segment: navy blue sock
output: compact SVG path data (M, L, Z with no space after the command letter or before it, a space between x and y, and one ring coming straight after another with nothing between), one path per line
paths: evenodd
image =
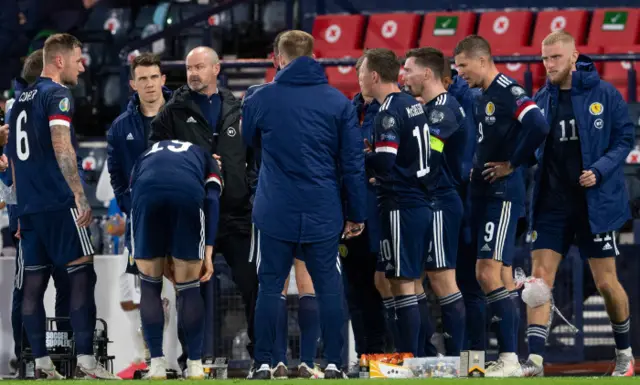
M521 302L518 290L514 290L510 292L510 296L514 304L514 308L515 312L514 317L514 337L516 341L516 347L519 338L519 334L521 311Z
M274 351L277 343L276 338L279 325L278 322L282 312L282 293L272 294L267 294L259 290L259 294L256 303L254 327L255 331L254 363L257 368L264 364L271 366Z
M183 329L185 342L187 346L188 360L201 360L204 340L204 301L200 289L200 280L194 280L187 282L176 284L176 289L178 293L178 316Z
M70 294L70 319L72 328L74 332L75 346L77 355L89 355L93 356L94 352L93 347L94 336L96 324L96 313L95 294L96 276L93 263L67 266L67 272L69 276Z
M548 334L548 330L546 326L532 324L528 326L526 333L527 337L529 350L529 354L533 354L543 356L545 351L545 347Z
M503 286L487 294L487 303L489 304L493 316L499 318L499 325L497 335L500 353L516 353L517 341L515 338L514 328L515 322L515 308L509 292Z
M445 334L444 338L445 344L446 356L459 356L463 346L465 319L466 318L464 302L461 293L459 292L447 296L438 298L438 301L441 307L442 317L442 322Z
M271 365L274 367L280 362L287 364L288 334L288 311L286 297L287 296L281 295L278 305L279 310L277 324L276 336Z
M400 339L398 330L397 325L397 318L395 304L395 300L393 297L381 299L383 303L385 310L385 318L388 337L392 339L392 344L397 351L398 345Z
M144 338L150 353L150 358L158 358L164 356L163 349L164 314L161 295L163 284L163 277L150 277L141 273L139 274L141 287L140 313L143 329ZM186 330L184 330L185 334L186 339Z
M416 296L420 319L420 325L418 341L418 357L432 357L437 355L437 350L430 340L435 332L435 328L432 322L431 316L426 295L424 292Z
M472 350L485 351L486 349L486 332L487 324L486 322L487 316L486 312L487 308L486 300L483 293L479 290L474 290L463 294L464 305L467 313L471 316L466 317L465 326L465 340L464 349Z
M34 358L40 358L48 355L46 345L46 315L43 301L45 292L48 285L50 274L50 270L48 266L28 266L24 268L23 285L23 299L21 308L23 325L31 347Z
M400 336L400 341L396 345L397 351L401 353L411 353L416 357L418 357L418 340L420 335L421 321L421 317L417 302L416 295L403 295L401 296L396 296L395 299L397 319L397 324Z
M614 338L617 350L622 350L626 349L630 347L630 318L627 318L624 322L618 323L610 322L613 330Z
M320 334L320 326L318 305L315 294L305 294L300 296L299 301L298 319L300 330L300 358L301 362L306 363L309 367L313 368L317 349L317 344Z

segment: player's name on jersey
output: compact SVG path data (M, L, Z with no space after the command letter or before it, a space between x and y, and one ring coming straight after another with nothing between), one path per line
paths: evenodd
M37 89L33 89L35 90L28 91L21 93L20 97L19 98L19 102L23 102L30 101L34 99L38 91Z
M424 114L424 112L423 108L421 104L416 104L409 107L406 107L406 110L409 117L410 118Z

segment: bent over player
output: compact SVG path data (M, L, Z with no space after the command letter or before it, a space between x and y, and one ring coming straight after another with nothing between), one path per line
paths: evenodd
M433 205L433 238L430 243L428 257L425 265L431 286L437 297L442 311L446 356L458 356L463 345L465 322L465 310L464 301L456 282L456 261L458 241L463 215L463 204L457 190L462 180L461 172L466 138L464 118L464 112L457 100L446 91L442 80L445 64L444 56L441 51L433 48L420 48L407 51L405 66L405 83L414 96L421 96L425 103L424 107L429 126L430 169L427 190ZM421 279L415 291L423 290ZM425 339L421 334L419 343L426 343ZM422 316L422 324L428 322L425 318L428 314Z
M132 252L138 268L141 282L141 293L140 308L144 337L150 353L151 363L147 378L156 379L166 378L167 363L163 354L164 314L161 295L166 258L172 256L174 266L174 279L178 295L178 321L183 327L188 350L187 370L189 379L203 379L202 352L204 329L204 304L200 289L200 282L207 282L213 274L213 248L217 233L219 213L219 197L223 187L220 171L216 161L201 148L189 142L167 140L156 143L140 157L132 171L131 183L132 211L131 217L132 237Z
M373 97L381 104L374 123L375 146L369 146L365 166L374 173L378 182L378 203L381 215L381 253L386 262L386 275L389 279L395 302L399 340L395 342L397 351L418 355L418 344L421 322L414 281L421 278L425 263L428 244L431 237L432 212L426 190L430 164L430 135L428 122L421 104L413 97L399 90L397 83L400 66L398 59L392 50L384 49L371 49L366 52L358 75L363 97Z
M522 372L516 353L517 341L515 336L516 308L508 290L514 288L511 267L515 242L517 219L524 214L525 187L522 172L519 167L528 162L549 131L549 127L537 106L526 94L523 88L514 81L498 71L491 57L491 50L488 42L480 36L472 35L459 42L454 52L459 75L468 82L470 87L481 87L483 92L476 104L475 119L478 125L477 144L471 175L472 219L478 247L476 273L479 282L486 296L492 315L500 319L498 337L500 355L498 360L487 368L485 376L492 377L522 376Z
M83 69L80 41L68 34L56 34L47 39L44 46L44 66L41 78L24 90L13 106L10 125L16 129L11 135L15 148L12 158L17 196L16 214L20 220L21 245L24 261L23 302L22 306L23 322L35 359L36 379L62 379L47 353L45 334L45 312L43 300L51 272L50 266L66 267L70 284L70 317L74 335L77 358L76 378L119 379L97 363L93 353L93 341L96 318L96 310L94 294L96 279L93 263L93 250L88 229L92 219L91 210L84 192L78 169L71 124L73 112L73 99L67 86L75 86Z
M577 53L574 37L562 31L550 34L542 41L542 59L548 75L548 82L535 96L536 103L543 110L552 129L537 155L539 167L536 177L532 212L532 275L543 279L552 288L559 264L573 242L577 245L582 258L587 259L597 288L604 299L613 330L616 347L616 365L612 376L634 376L634 360L630 345L630 325L628 296L617 278L615 259L619 254L615 232L630 218L627 191L624 187L623 163L634 143L634 128L628 114L627 106L619 92L610 84L601 80L591 60ZM543 357L548 330L547 326L550 314L550 303L528 310L528 324L529 360L522 366L525 376L543 376Z

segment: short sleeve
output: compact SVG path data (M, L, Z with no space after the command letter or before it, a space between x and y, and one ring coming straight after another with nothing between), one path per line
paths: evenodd
M535 102L527 95L525 90L519 85L516 84L511 86L508 88L510 94L509 98L510 102L509 106L514 118L521 122L527 113L533 109L538 108Z
M398 148L400 144L400 139L398 130L400 125L400 122L395 115L386 110L378 113L375 119L375 153L389 153L395 155L397 155Z
M51 91L51 95L47 98L46 113L48 117L50 128L57 125L69 127L70 128L74 109L72 95L68 89L61 86Z

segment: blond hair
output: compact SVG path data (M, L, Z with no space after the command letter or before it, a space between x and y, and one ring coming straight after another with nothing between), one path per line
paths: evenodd
M542 46L549 46L557 43L574 44L575 46L575 40L573 36L569 33L563 30L559 30L551 33L545 37L545 38L542 42Z
M292 60L302 56L313 57L314 39L311 34L298 30L292 30L284 33L279 37L278 44L278 53L289 60Z

